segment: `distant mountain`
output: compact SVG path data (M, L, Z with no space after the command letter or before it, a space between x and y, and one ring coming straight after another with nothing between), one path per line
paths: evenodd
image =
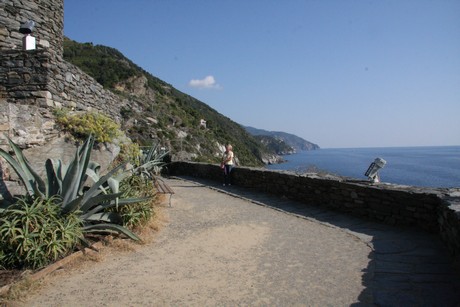
M269 131L248 126L244 126L247 132L254 136L260 140L260 137L271 137L273 141L269 141L269 139L265 138L263 140L264 145L274 150L278 150L275 148L287 145L287 146L292 147L293 151L287 153L291 153L298 151L308 150L312 150L321 149L318 145L310 142L302 138L295 135L284 132L273 131ZM278 154L286 154L286 153L278 152ZM274 144L274 147L271 145Z

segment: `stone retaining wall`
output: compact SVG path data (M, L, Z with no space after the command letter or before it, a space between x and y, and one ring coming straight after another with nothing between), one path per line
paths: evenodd
M99 111L120 123L120 108L130 103L127 99L123 99L104 88L92 78L70 63L56 60L48 50L33 50L29 51L7 50L0 53L0 108L2 112L0 118L0 146L6 144L4 134L8 135L23 147L29 147L43 144L55 135L54 122L51 109L65 107L72 110L93 111Z
M266 193L278 195L310 205L323 207L389 224L415 226L430 232L439 233L458 263L460 264L460 189L436 189L420 188L380 183L376 184L365 181L347 179L335 176L319 176L315 174L298 175L289 172L268 170L257 168L236 167L233 172L233 183L239 186L250 188ZM168 168L171 175L184 175L222 181L222 171L218 165L186 162L173 162Z
M103 113L120 123L120 109L131 102L127 99L122 98L105 89L92 78L75 66L63 60L63 50L64 0L1 0L0 6L0 147L5 148L6 140L4 135L8 136L24 148L39 146L54 138L57 132L54 128L53 108L65 107L69 109L87 111L97 110ZM22 42L24 35L19 32L20 26L30 20L35 21L35 26L31 35L36 38L36 49L24 51Z

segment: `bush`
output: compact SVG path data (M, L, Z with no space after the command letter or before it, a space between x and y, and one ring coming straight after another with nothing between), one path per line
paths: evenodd
M31 202L25 198L20 198L17 203L0 212L0 236L2 239L0 242L0 267L11 268L29 268L34 269L42 267L72 252L76 247L82 237L82 228L81 221L76 213L72 213L65 216L60 215L60 208L54 204L55 200L38 198Z
M139 237L122 225L132 228L146 223L154 215L152 200L155 193L151 179L148 175L153 170L163 164L161 160L165 153L159 153L154 146L137 160L142 164L131 170L123 170L124 164L113 169L103 176L99 175L100 166L90 160L94 139L90 137L76 150L74 159L68 165L64 165L61 160L47 160L45 164L47 178L44 180L34 171L18 146L8 138L10 145L16 157L0 148L0 154L16 172L24 185L27 195L5 208L0 209L0 267L11 268L38 268L44 266L73 251L77 242L89 246L83 235L92 233L103 234L122 234L139 242ZM90 178L93 183L89 183Z
M153 181L149 178L144 177L138 174L134 174L134 175L122 181L120 185L120 191L123 191L122 198L129 198L152 197L147 201L131 204L120 207L112 208L111 211L117 213L122 217L124 226L132 229L137 227L146 225L149 220L154 217L155 213L153 205L154 201L155 191Z
M124 143L120 145L120 152L115 161L113 162L119 163L123 163L128 162L134 165L138 165L140 163L139 158L141 154L141 151L139 146L137 143L133 143L127 144Z
M147 200L145 198L133 199L120 199L119 186L121 180L129 175L129 171L119 173L124 166L123 164L113 169L103 176L99 175L100 165L90 160L91 152L94 142L93 138L89 137L82 146L76 150L75 156L68 166L63 164L61 160L46 159L45 166L47 175L45 181L34 171L19 147L8 138L10 145L16 155L16 159L0 147L0 154L15 170L24 186L29 199L52 199L60 209L61 214L77 213L83 224L83 233L114 233L123 234L136 241L140 240L134 233L120 226L123 220L117 213L106 213L106 208L122 206ZM117 173L117 177L112 177Z
M65 130L71 134L71 135L80 140L85 139L91 135L96 139L94 140L101 143L106 142L112 142L117 137L121 135L120 126L111 119L99 113L90 112L82 114L70 114L65 111L61 110L55 112L56 118L56 122Z
M155 214L153 206L154 201L153 197L157 194L153 183L155 179L154 175L160 173L162 168L165 164L164 159L169 153L161 149L159 145L153 145L141 152L138 145L136 148L137 158L133 160L135 166L132 170L131 176L127 176L120 179L119 189L122 193L122 197L129 199L146 199L148 200L126 205L122 207L115 207L107 211L119 214L122 217L123 225L131 229L140 226L144 226Z

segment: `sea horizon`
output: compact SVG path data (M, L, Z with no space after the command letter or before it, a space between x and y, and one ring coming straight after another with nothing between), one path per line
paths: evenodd
M449 147L460 147L460 145L416 145L412 146L370 146L342 147L321 147L317 149L313 149L315 150L328 149L375 149L386 148L390 149L393 148L397 149L399 148L403 149L408 148L425 148L442 147L440 148ZM300 152L308 151L312 151L310 150L301 150ZM285 155L288 156L290 155Z
M417 146L395 147L372 147L350 148L324 148L308 151L301 151L294 154L282 156L287 162L267 166L267 169L296 171L302 173L308 171L319 171L356 179L368 179L364 174L371 163L377 158L383 158L387 163L379 172L382 182L413 186L443 188L460 187L460 144L450 146Z

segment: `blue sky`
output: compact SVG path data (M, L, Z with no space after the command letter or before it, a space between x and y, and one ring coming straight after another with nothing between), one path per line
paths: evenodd
M326 148L460 145L460 1L424 0L365 1L361 0L263 0L194 0L65 0L64 34L73 40L114 47L147 71L184 92L204 102L224 115L241 124L263 129L293 133Z

